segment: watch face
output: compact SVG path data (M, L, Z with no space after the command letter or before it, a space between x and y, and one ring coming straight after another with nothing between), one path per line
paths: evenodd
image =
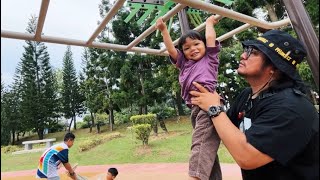
M211 106L208 111L208 114L211 118L213 116L214 117L218 116L220 113L220 112L224 111L223 107L221 106Z
M217 107L216 106L212 106L210 107L208 112L210 117L213 116L217 115L218 111L217 113Z

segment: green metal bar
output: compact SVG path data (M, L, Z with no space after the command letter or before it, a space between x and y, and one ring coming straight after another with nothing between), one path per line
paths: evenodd
M131 4L132 9L130 13L126 19L124 21L127 23L130 21L141 8L141 4Z
M155 18L151 23L151 25L155 24L156 20L160 17L164 15L170 10L171 6L175 4L175 3L171 1L168 1L164 4L165 5L159 8L159 12L157 16Z
M139 20L137 22L138 25L142 25L143 21L145 21L145 19L146 19L148 15L150 15L153 10L154 12L154 7L152 7L148 9L143 15L144 16L141 16Z
M192 13L187 13L187 15L188 15L191 22L195 27L197 23L195 21Z
M196 21L199 27L200 24L202 24L202 19L201 21L200 13L196 13L198 14L194 14Z
M226 5L230 6L233 2L234 1L228 0L214 0L222 3L224 3Z

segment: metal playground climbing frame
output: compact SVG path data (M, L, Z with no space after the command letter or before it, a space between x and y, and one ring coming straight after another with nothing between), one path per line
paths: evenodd
M213 14L216 14L216 18L230 18L244 23L244 25L224 34L217 38L220 42L248 29L252 27L259 27L265 29L276 29L291 24L295 29L300 38L310 44L315 46L315 49L308 61L313 72L316 83L319 82L319 70L314 70L319 68L319 44L318 39L314 42L315 37L308 35L307 37L304 32L308 30L312 29L306 25L301 27L296 23L304 23L306 21L296 16L297 12L292 12L290 17L290 12L288 12L290 19L288 18L275 22L266 22L250 16L236 12L226 8L219 6L200 0L117 0L101 22L94 31L87 41L42 35L42 32L46 18L50 0L42 0L36 32L35 34L21 32L17 32L5 30L1 30L1 38L8 38L60 44L107 49L117 51L123 51L139 53L143 53L164 56L168 55L166 48L156 49L141 47L137 45L156 30L154 23L129 44L125 45L99 42L95 41L98 36L117 13L126 3L131 4L131 12L125 21L129 21L139 10L144 9L145 12L137 23L141 23L151 12L157 8L159 8L158 16L162 16L165 22L170 20L174 16L187 7L196 10L188 14L192 24L197 27L193 30L202 31L205 27L205 23L201 23L197 14L197 10L206 11ZM288 5L292 5L291 9L297 9L291 0L282 0L286 6ZM232 4L232 0L215 0L221 3L228 5ZM173 42L176 44L178 39Z

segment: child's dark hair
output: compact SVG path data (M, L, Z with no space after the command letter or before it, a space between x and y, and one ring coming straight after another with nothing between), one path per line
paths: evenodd
M116 168L110 168L109 167L108 172L112 174L112 176L116 177L118 174L118 172Z
M64 137L64 141L73 140L75 139L75 135L73 133L69 132L67 133L66 133Z
M206 46L206 40L199 32L192 30L191 30L189 31L185 34L182 35L179 40L178 45L178 50L179 48L182 52L183 48L182 50L183 45L186 41L187 38L190 38L194 40L197 39L203 41Z

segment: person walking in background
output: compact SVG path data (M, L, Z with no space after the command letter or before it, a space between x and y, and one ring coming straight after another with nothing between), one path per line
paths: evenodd
M73 133L69 132L65 134L64 138L64 142L54 145L49 148L42 154L40 158L36 176L38 178L46 178L49 180L60 180L60 178L58 172L58 168L61 162L63 164L66 169L69 173L69 177L70 177L75 180L76 180L76 175L74 171L69 162L69 160L68 156L69 150L73 145L75 139L75 135Z
M219 22L211 15L206 21L206 27L205 38L202 37L200 33L192 30L181 36L178 45L178 49L175 48L166 25L160 17L156 23L156 28L161 31L164 43L169 53L171 62L180 70L179 81L181 88L182 97L186 103L188 107L192 109L191 118L193 129L191 152L191 156L189 162L189 175L190 179L213 180L218 180L222 179L221 170L217 154L220 143L220 139L210 120L209 116L197 106L193 106L191 103L191 96L189 93L190 90L196 90L195 86L191 83L195 81L203 85L208 91L213 92L217 85L217 78L219 62L218 55L220 48L220 43L216 39L216 32L213 26Z
M319 115L307 95L310 91L306 87L302 81L297 69L298 64L302 62L306 55L306 51L302 43L287 33L279 30L270 30L257 39L243 42L244 52L242 53L240 62L237 70L239 75L243 76L250 86L241 92L226 113L223 110L219 95L215 92L209 92L201 85L195 82L194 85L200 90L190 92L193 96L192 103L199 106L204 110L211 114L211 119L222 141L234 159L241 168L243 180L314 180L319 179Z

